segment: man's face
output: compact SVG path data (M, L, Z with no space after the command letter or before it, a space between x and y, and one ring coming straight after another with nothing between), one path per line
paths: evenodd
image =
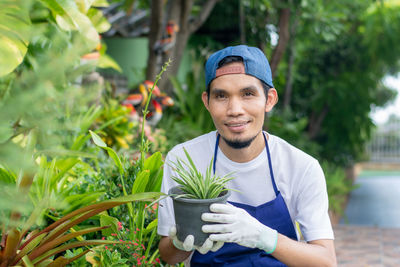
M230 74L216 77L210 84L210 91L209 98L205 92L203 95L203 102L210 113L217 130L225 142L233 148L240 148L248 146L261 132L264 121L265 112L270 111L267 101L261 82L256 78L252 76L244 74ZM241 63L232 63L228 66L234 66L234 64L243 64Z

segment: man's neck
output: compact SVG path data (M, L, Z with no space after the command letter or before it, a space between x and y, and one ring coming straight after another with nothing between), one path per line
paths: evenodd
M226 143L223 139L223 138L220 139L219 148L221 149L225 156L226 156L231 160L235 162L241 163L248 162L252 160L258 156L263 150L265 147L265 143L264 139L263 134L261 131L249 146L245 148L237 149L233 148Z

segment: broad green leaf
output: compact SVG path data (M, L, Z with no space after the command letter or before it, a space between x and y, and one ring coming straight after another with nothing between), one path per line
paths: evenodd
M63 30L67 31L71 31L76 30L80 32L83 37L84 37L89 50L91 50L95 48L99 42L99 36L96 30L92 24L89 18L85 14L81 12L75 2L70 0L39 0L43 3L52 11L54 16L57 23Z
M104 54L102 55L100 55L97 65L97 67L105 69L107 68L111 68L116 70L121 73L122 73L122 69L121 68L116 61L109 56L110 55Z
M99 33L103 33L107 31L111 28L111 24L108 21L104 16L102 11L98 9L94 8L90 8L88 12L87 13L88 18L90 19L93 25Z
M27 51L27 47L29 43L31 24L29 17L29 8L28 1L20 0L2 0L0 3L0 77L12 72L23 60Z
M0 143L3 143L10 139L13 136L14 132L11 126L12 125L5 124L7 123L2 123L0 126ZM1 40L0 42L0 50L1 48ZM1 50L0 53L1 55ZM1 61L0 63L1 64ZM1 66L0 67L1 69Z
M160 152L156 152L148 158L145 161L144 165L144 169L146 169L150 170L150 174L149 181L147 184L146 191L150 192L151 191L156 192L160 191L160 187L162 179L163 169L162 167L163 163L162 156Z
M139 193L144 192L148 182L150 175L150 171L145 169L146 170L142 170L137 176L134 182L132 189L132 193Z
M145 160L144 165L144 169L147 169L151 171L151 172L155 172L156 171L163 165L162 156L160 152L157 152L155 153Z
M75 2L78 7L81 13L86 14L91 6L93 4L94 0L75 0Z
M97 7L108 7L109 5L108 1L106 0L94 0L93 4L92 5L92 6Z
M106 226L110 225L111 227L102 230L102 235L105 236L110 236L112 232L113 233L117 233L118 231L118 222L119 222L117 218L110 216L106 214L100 214L100 225L102 226ZM104 213L106 213L105 211Z
M3 182L7 184L15 184L16 182L16 177L12 172L8 171L5 169L1 167L0 168L0 182Z
M157 228L158 220L159 219L154 219L145 229L143 234L145 235L152 231L156 226Z
M92 137L93 142L98 146L102 148L103 148L107 147L106 143L94 132L90 130L89 131Z

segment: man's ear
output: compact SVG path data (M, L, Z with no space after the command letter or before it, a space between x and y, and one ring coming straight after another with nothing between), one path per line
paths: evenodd
M203 92L202 95L202 99L203 103L207 110L209 110L209 101L207 92Z
M270 112L275 105L278 101L278 96L277 92L275 88L271 88L268 90L267 99L267 100L265 108L265 112Z

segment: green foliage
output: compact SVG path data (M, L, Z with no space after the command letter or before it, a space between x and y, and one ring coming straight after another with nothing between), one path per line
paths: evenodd
M312 0L299 2L295 1L290 5L291 13L290 27L295 27L294 23L297 19L296 35L291 35L293 46L291 52L294 57L294 64L290 65L289 53L280 63L274 83L282 100L286 95L285 90L289 79L287 70L291 65L293 80L290 108L290 114L278 103L270 120L278 119L283 122L280 129L271 121L270 129L274 133L284 133L285 139L295 124L307 121L300 138L290 142L316 157L330 161L343 166L347 166L362 158L366 143L370 138L371 131L374 126L369 116L372 106L382 106L395 95L393 90L384 86L381 81L385 74L398 70L396 66L398 52L394 41L398 36L396 8L392 5L391 10L380 3L372 1L341 1L329 2ZM267 11L272 17L278 4L273 3ZM266 52L272 48L267 44Z
M312 142L306 133L306 128L308 124L308 119L305 117L299 119L294 117L293 113L289 108L282 113L272 113L266 120L265 124L270 132L280 137L299 148L316 157L317 157L322 149L317 142Z
M87 192L77 193L77 188L81 186L81 184L85 182L83 178L84 173L82 170L78 175L74 175L74 169L77 164L85 164L78 158L70 157L63 159L55 158L49 162L46 156L42 156L38 158L39 164L39 169L34 178L30 191L30 197L35 206L39 205L43 199L47 201L48 208L43 211L47 214L51 209L53 216L59 217L59 212L64 215L78 208L89 204L99 199L105 192ZM86 165L86 173L90 173L90 167Z
M143 161L149 180L143 190L143 181L133 189L138 194L125 194L113 200L97 201L108 188L99 189L96 185L101 174L97 173L97 167L109 168L108 162L100 163L95 154L96 150L88 141L90 137L88 131L103 112L98 105L101 82L89 85L85 83L85 76L94 70L96 64L81 57L91 51L99 44L98 31L107 30L107 24L98 9L91 9L95 5L105 5L106 1L62 1L44 0L42 1L24 1L19 5L8 1L0 3L1 11L13 17L1 24L7 26L0 31L1 44L0 48L1 58L21 57L2 49L9 44L19 49L20 43L9 37L15 35L28 47L26 52L21 49L17 52L24 57L16 63L9 64L8 69L1 67L0 89L0 177L1 184L0 200L0 235L4 241L0 245L0 266L18 265L35 266L63 266L82 257L88 250L78 249L74 251L70 249L120 242L115 240L85 240L89 236L96 236L95 232L103 230L113 224L113 220L104 220L106 214L87 220L95 215L120 205L134 201L151 201L163 194L156 192L143 192L148 189L159 188L162 173L159 169L162 164L161 156L156 155L148 161ZM145 235L149 235L150 245L155 238L156 220L152 214L152 224L144 214L144 202L139 213L132 220L137 225L146 225L149 229L145 233L137 236L140 242L145 242ZM117 153L96 139L101 146L106 150L117 165L117 172L121 175L127 174ZM30 14L29 35L25 36L25 28L13 24L15 19L25 20L26 13ZM145 252L148 256L157 255L157 251L152 245ZM99 125L100 130L114 122L107 121ZM60 256L65 250L70 250L69 257ZM94 201L98 202L88 207L87 204ZM40 229L39 224L44 224L44 229ZM8 63L0 61L2 67ZM43 213L48 216L43 220ZM82 226L83 220L88 225Z
M204 77L204 55L199 56L193 51L191 51L193 60L191 66L192 70L188 73L184 82L180 82L175 77L170 77L174 91L174 99L175 105L165 112L158 126L164 129L174 129L174 131L165 131L169 149L179 143L210 131L214 130L215 128L211 118L201 99L202 92L206 91Z
M130 121L128 118L129 111L126 107L122 106L118 100L108 95L102 99L103 108L100 115L96 121L97 126L98 124L97 132L103 136L106 144L111 147L113 147L118 150L123 149L128 149L133 147L131 146L139 147L139 145L133 133L138 132L139 127L139 123L135 121Z
M30 1L18 0L19 1L5 0L0 3L0 25L2 25L0 32L0 77L9 73L17 67L22 61L27 51L27 47L30 39L30 27L31 25L29 17L29 9L31 4Z
M159 254L157 247L159 237L156 232L157 220L155 212L157 208L151 205L152 209L150 212L146 204L142 204L136 203L134 206L129 203L127 216L116 211L110 212L130 226L126 230L122 231L122 222L118 222L118 232L114 233L119 239L124 238L128 240L135 240L136 246L133 257L128 245L119 249L119 251L102 250L98 258L102 265L116 264L121 263L138 264L142 262L147 264L154 263ZM95 132L90 131L93 141L95 145L105 150L114 163L118 171L118 176L123 195L127 196L129 191L133 194L140 194L144 192L160 192L162 177L162 168L163 163L161 153L157 152L146 158L149 147L149 142L145 137L144 133L145 129L145 118L142 123L140 142L140 158L132 165L124 159L120 158L113 148L109 147ZM149 102L151 98L152 91L163 73L166 69L169 63L168 61L157 76L143 111L144 119L148 111ZM111 216L101 215L101 224L110 223L115 226L115 219ZM121 191L117 187L116 195L120 195ZM121 259L121 255L129 260Z
M172 166L173 170L179 175L170 177L180 185L180 189L185 193L178 197L200 199L210 199L217 198L222 192L230 190L226 188L228 182L233 179L232 174L230 173L224 176L220 177L213 173L213 158L208 167L204 176L196 167L188 152L183 147L188 163L178 158L176 162L172 162Z
M348 195L352 190L356 188L353 184L352 180L346 177L345 170L341 167L335 165L324 160L321 165L324 171L326 179L329 200L330 210L339 215L343 215L344 210L343 209Z
M48 259L54 255L75 247L90 246L94 245L118 243L120 241L96 240L74 241L75 242L64 244L68 241L76 237L92 232L101 230L106 227L95 227L69 233L64 233L72 227L85 220L105 210L116 206L134 201L151 201L162 195L162 193L140 193L98 203L78 209L72 212L40 231L36 230L26 236L28 230L32 225L38 212L34 211L21 230L14 228L7 232L4 237L6 241L0 252L0 262L5 266L20 264L23 257L27 256L29 261L34 265L38 264ZM77 258L66 259L61 256L51 261L55 264L58 263L57 266L64 266ZM90 250L86 250L79 255L80 258Z

